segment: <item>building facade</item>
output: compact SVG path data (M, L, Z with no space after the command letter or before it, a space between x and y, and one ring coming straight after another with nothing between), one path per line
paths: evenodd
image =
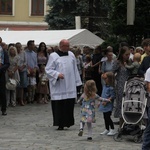
M44 18L48 9L47 0L0 0L0 30L44 30L48 29L48 25L44 20Z

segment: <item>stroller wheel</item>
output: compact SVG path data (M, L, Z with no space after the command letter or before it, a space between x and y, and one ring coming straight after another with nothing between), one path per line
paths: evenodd
M113 136L113 137L116 142L121 142L122 140L122 135L119 133L118 133Z
M134 137L134 142L137 143L141 143L142 141L142 136L136 135Z

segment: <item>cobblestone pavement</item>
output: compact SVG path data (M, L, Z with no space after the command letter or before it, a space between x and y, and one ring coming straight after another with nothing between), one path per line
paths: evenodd
M31 104L24 106L9 107L7 111L8 115L6 116L0 116L0 150L141 150L141 144L138 144L133 141L133 137L124 137L122 141L118 142L114 141L113 136L103 136L99 134L104 130L104 124L102 114L96 111L96 115L97 122L93 126L93 141L86 141L87 135L87 128L85 127L84 135L82 137L78 137L80 112L80 107L77 103L75 106L75 125L69 128L62 131L56 131L57 127L53 127L52 124L53 122L51 108L51 103L47 104ZM115 126L117 130L118 126Z

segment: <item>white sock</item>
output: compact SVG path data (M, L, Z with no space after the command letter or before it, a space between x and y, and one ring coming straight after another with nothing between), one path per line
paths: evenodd
M86 123L80 122L80 129L83 129L85 124Z

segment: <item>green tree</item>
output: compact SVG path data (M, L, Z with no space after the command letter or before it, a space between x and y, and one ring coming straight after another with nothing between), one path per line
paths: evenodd
M108 35L107 29L108 25L108 21L107 17L108 15L108 11L110 8L109 2L112 0L76 0L49 0L48 3L48 4L50 8L47 15L45 19L48 24L50 29L74 29L75 27L75 16L81 16L81 24L82 28L85 28L95 33L96 33L103 38L107 37Z
M108 27L109 24L108 19L108 13L111 8L109 4L110 0L89 0L88 5L88 12L84 13L82 16L83 22L86 22L87 19L87 24L82 23L83 27L86 28L95 33L102 38L104 38L104 39L108 36L109 32ZM82 7L80 6L79 6L77 7Z
M150 1L148 0L140 1L142 0L136 0L135 4L135 20L134 25L130 25L130 26L126 24L127 20L127 1L117 0L112 0L111 3L112 8L110 12L110 23L111 35L116 35L114 36L120 39L126 39L130 45L139 45L141 42L142 38L145 38L150 37Z
M150 1L148 0L140 1L142 0L138 0L136 1L135 16L135 26L134 24L135 28L136 34L139 38L138 40L141 40L143 38L150 38Z
M62 0L49 0L48 3L49 9L48 13L45 18L45 20L49 25L49 29L73 29L74 27L75 22L74 19L75 14L74 14L75 12L74 11L76 7L76 2L74 1L70 1L70 2Z

